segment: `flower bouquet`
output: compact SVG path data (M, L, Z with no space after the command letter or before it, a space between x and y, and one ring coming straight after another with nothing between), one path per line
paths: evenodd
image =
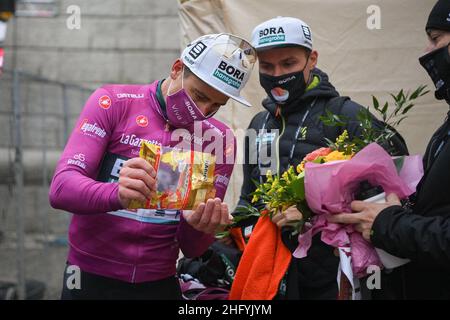
M362 182L367 182L374 186L379 186L387 193L396 193L402 200L413 193L423 173L421 156L403 156L394 158L386 151L391 151L389 141L396 133L395 129L406 117L407 112L414 106L413 101L427 93L424 86L420 86L412 94L406 93L402 90L396 95L391 94L395 102L395 108L389 113L388 102L381 108L377 99L373 97L374 108L381 116L385 124L380 128L374 127L369 108L363 108L357 115L362 133L357 137L350 137L346 130L334 141L327 140L328 147L318 149L307 155L296 168L291 167L280 176L268 174L265 182L259 183L255 181L257 187L253 195L252 204L261 203L265 205L265 209L259 213L272 215L294 205L302 212L303 219L298 222L294 232L298 233L299 244L293 255L299 259L307 255L313 236L321 231L321 241L338 248L341 263L338 274L340 279L343 272L353 288L352 299L357 298L355 289L358 285L358 279L366 276L370 266L384 267L379 255L373 246L349 225L341 225L327 222L327 216L344 212L351 212L350 206ZM327 111L321 120L326 126L346 126L347 119Z

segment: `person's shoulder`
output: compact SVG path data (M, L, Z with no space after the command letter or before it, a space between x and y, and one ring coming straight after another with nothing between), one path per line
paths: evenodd
M146 98L149 94L151 88L155 86L153 82L152 84L106 84L99 88L105 90L110 93L112 97L115 101L128 100L142 99Z
M328 98L324 105L328 109L334 113L348 116L355 117L358 113L364 106L354 101L348 96L337 96Z
M234 134L232 128L228 125L226 124L222 121L215 118L209 118L209 119L202 121L203 125L203 128L207 130L213 130L222 135L222 136L231 135L234 137Z
M266 110L262 110L264 111L260 111L253 116L250 122L248 127L250 128L257 129L262 128L263 124L268 116L270 116L270 112Z

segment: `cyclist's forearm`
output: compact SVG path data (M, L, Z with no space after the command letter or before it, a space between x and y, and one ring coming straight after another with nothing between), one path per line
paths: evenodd
M52 207L70 212L76 214L93 214L104 213L121 209L122 207L118 198L118 183L105 183L96 181L79 173L72 170L64 170L59 172L54 177L50 189L49 197Z

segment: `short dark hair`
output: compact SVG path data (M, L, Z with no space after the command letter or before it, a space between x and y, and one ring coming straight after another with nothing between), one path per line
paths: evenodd
M189 76L194 75L194 74L185 64L184 67L184 78L188 78Z

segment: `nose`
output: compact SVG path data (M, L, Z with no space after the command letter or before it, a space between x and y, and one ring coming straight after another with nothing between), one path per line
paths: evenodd
M201 104L197 104L198 107L205 117L207 117L211 115L217 111L218 109L214 104L210 103L205 103Z
M206 116L210 116L214 115L219 109L221 107L215 104L211 104L207 110Z
M275 65L273 72L273 76L279 76L283 74L283 71L281 67L277 65L276 67Z
M424 54L426 54L436 49L435 43L434 45L432 42L429 42L427 46L425 47Z

